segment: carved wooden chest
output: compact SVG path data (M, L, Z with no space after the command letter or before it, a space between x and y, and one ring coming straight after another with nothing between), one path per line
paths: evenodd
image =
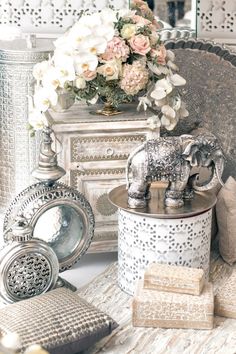
M53 128L63 147L59 157L59 162L66 169L67 173L64 181L84 194L91 204L95 215L95 221L96 223L94 240L89 250L91 252L104 252L117 250L117 215L116 208L108 201L108 192L115 187L121 184L125 184L125 173L126 161L131 151L145 140L146 132L146 120L144 112L139 113L136 109L137 105L129 104L120 107L123 113L117 116L107 117L91 114L90 111L98 109L96 107L77 104L67 111L63 113L59 113L51 112L53 123ZM61 150L58 144L57 151Z

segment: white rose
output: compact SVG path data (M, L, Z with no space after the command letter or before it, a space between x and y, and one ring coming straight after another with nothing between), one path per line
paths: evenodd
M86 86L86 80L82 77L77 77L75 81L75 84L76 88L80 89L84 89Z
M129 39L134 35L136 34L136 25L132 24L126 24L122 27L121 32L121 36L125 39Z
M105 77L107 81L111 80L115 80L118 79L121 72L121 62L120 62L117 60L110 60L112 61L108 61L103 65L97 68L97 72Z

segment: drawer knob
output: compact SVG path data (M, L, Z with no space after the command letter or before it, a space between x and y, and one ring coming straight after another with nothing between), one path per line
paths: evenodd
M112 148L108 148L106 149L106 153L108 156L112 156L114 154L114 150Z

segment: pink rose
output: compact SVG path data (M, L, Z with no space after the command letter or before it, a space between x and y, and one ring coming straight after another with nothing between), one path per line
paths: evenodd
M83 72L84 79L87 81L90 81L94 79L94 77L95 79L97 75L96 71L93 71L87 70Z
M158 64L163 65L167 64L166 63L166 57L167 53L166 49L164 45L160 45L159 47L155 49L151 49L150 54L152 58L156 58Z
M141 55L145 55L151 50L149 38L148 37L141 34L137 35L135 35L130 39L129 43L133 51L134 52Z
M150 23L152 22L147 19L141 16L137 15L133 15L131 18L134 22L135 23L138 25L142 26L146 26L152 24Z
M163 27L160 22L158 22L155 18L152 22L152 24L156 30L162 29Z

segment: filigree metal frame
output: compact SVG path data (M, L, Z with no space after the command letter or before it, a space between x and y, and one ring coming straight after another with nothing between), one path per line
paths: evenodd
M47 186L41 182L30 186L21 192L11 203L6 213L4 220L4 230L6 230L11 224L15 216L20 214L24 216L32 226L34 228L41 215L45 213L48 210L55 206L63 205L67 205L76 210L83 220L85 229L80 243L70 255L59 260L60 272L70 268L73 264L77 262L80 258L87 250L92 240L94 232L94 225L95 223L93 213L90 205L84 195L76 190L58 182L51 186Z

